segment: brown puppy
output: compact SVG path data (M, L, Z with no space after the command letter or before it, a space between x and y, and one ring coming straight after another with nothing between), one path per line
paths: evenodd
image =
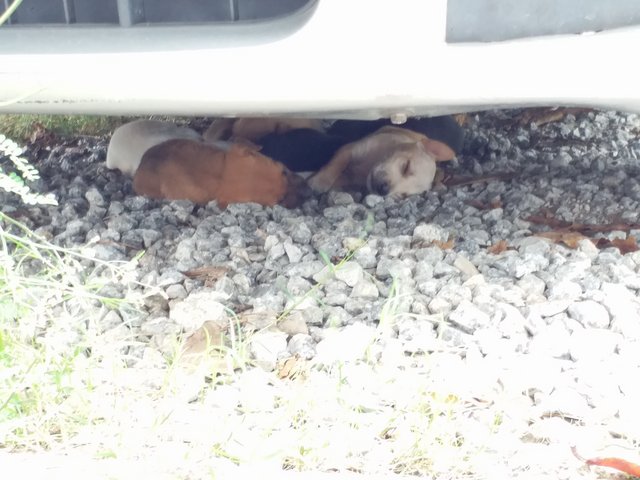
M436 162L450 160L455 157L455 152L447 145L410 130L391 126L386 126L360 140L349 144L338 150L330 162L315 174L309 178L308 184L314 191L325 192L331 189L366 189L370 192L398 197L425 192L429 190L432 186L436 171Z
M292 206L297 200L296 189L299 185L296 176L292 174L282 165L246 146L240 145L232 145L227 152L217 146L186 139L173 139L152 147L144 154L134 177L133 186L136 193L154 198L167 199L184 199L203 204L216 199L220 208L225 208L229 203L253 202L268 206L281 203L285 206Z
M253 142L257 142L263 137L271 133L283 133L293 129L308 128L324 132L321 121L314 119L295 118L259 117L251 117L249 118L221 118L214 120L208 129L204 132L203 137L206 141L210 141L234 139L244 139Z

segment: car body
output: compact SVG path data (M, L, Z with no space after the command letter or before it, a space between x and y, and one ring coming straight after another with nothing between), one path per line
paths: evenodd
M299 0L187 0L172 18L169 0L111 0L111 11L103 10L107 0L94 0L95 23L83 22L78 5L91 5L91 0L23 0L31 9L20 18L22 4L14 14L19 21L0 27L0 112L22 113L161 114L239 116L282 115L328 118L369 118L392 117L400 124L406 116L443 114L511 106L571 105L640 111L640 89L633 50L640 44L640 8L631 0L604 2L593 0ZM220 12L227 8L230 19L217 21L214 13L200 15L188 5L211 7L215 2ZM47 13L55 19L47 21L44 9L57 2L64 13ZM238 15L237 5L254 14Z

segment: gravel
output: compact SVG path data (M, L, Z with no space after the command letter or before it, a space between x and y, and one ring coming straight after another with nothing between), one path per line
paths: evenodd
M447 174L474 176L512 173L514 178L443 188L397 201L376 196L335 192L309 199L298 209L235 204L222 212L214 203L199 207L188 202L165 202L135 197L129 180L103 165L106 140L87 138L55 148L34 162L42 173L41 190L56 193L60 206L22 208L14 197L2 193L2 204L18 208L22 221L63 246L81 245L98 237L92 248L97 259L126 261L143 249L136 277L162 288L166 296L148 300L136 327L124 311L103 314L98 324L111 335L131 337L166 355L168 338L178 332L189 334L211 319L226 328L237 306L284 315L250 337L249 354L262 373L274 370L281 361L296 356L321 369L306 380L321 383L321 370L339 365L346 370L363 366L355 375L364 390L374 389L384 368L411 379L425 359L430 377L421 379L423 387L470 402L476 411L462 427L472 443L474 423L483 423L479 400L502 404L504 419L496 429L513 435L513 441L491 460L517 478L593 478L578 469L568 453L570 442L592 450L613 442L629 446L640 439L634 424L640 391L632 381L640 366L640 253L598 247L584 238L572 247L534 234L552 228L530 220L535 216L578 224L639 223L640 187L636 179L640 168L640 118L633 114L587 111L539 126L519 122L521 110L508 110L469 115L464 153L444 168ZM254 411L271 411L276 393L272 381L246 374L232 391ZM383 473L390 467L381 460L391 454L365 447L355 468L365 473ZM188 278L181 272L207 266L226 267L227 273L215 281ZM143 363L145 348L130 354L130 366ZM593 237L627 238L627 231L596 233ZM400 402L393 394L379 393L380 398ZM552 461L530 464L546 454ZM492 251L492 247L504 241L505 249ZM382 370L364 368L372 362Z

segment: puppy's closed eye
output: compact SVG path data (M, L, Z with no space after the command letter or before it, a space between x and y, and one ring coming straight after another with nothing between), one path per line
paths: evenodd
M410 175L411 171L410 168L411 164L409 158L402 163L401 172L402 176L406 176Z

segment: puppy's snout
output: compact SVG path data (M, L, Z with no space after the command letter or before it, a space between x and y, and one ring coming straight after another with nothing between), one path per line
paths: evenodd
M372 191L382 196L386 196L390 191L390 186L388 181L384 179L378 179L374 178L372 182Z

